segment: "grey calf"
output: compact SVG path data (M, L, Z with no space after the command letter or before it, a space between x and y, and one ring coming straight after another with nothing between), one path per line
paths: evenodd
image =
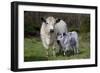
M74 54L78 54L79 52L79 44L78 35L76 31L72 31L72 32L65 33L67 32L63 33L58 33L57 38L58 43L61 47L62 51L64 52L63 55L65 55L67 51L73 51Z

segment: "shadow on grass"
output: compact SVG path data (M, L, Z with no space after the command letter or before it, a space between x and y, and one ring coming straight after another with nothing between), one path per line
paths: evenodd
M85 51L79 51L79 54L84 54Z
M46 57L33 56L29 56L31 57L24 57L24 61L28 62L29 61L44 61L49 59Z

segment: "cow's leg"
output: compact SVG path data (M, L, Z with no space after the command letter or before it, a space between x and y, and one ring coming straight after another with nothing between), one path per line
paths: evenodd
M56 56L55 49L54 47L53 50L53 56Z
M53 56L55 57L56 56L57 44L58 43L54 42L52 49Z
M65 56L66 54L65 50L63 55Z
M48 57L49 53L48 54L48 49L46 49L46 57Z
M74 48L72 47L70 47L70 55L74 55Z
M65 48L64 51L64 57L66 54L67 51L68 53L68 48Z
M78 44L77 42L76 49L76 53L79 54L79 49Z
M76 54L79 54L79 49L80 48L76 47Z
M49 55L49 46L45 43L43 41L43 46L45 47L46 51L46 57L50 56Z
M79 54L79 49L76 47L74 47L74 54Z
M46 56L48 57L49 56L48 52L48 48L46 51Z
M75 56L76 52L76 48L74 47L73 47L73 51L74 49L73 53Z
M46 49L46 56L47 58L49 54L48 50L49 52L49 47L48 46L44 44L44 45Z
M70 47L70 51L69 49L70 53L71 56L71 54L74 55L74 49L71 45Z
M56 56L55 47L52 48L52 52L53 54L51 55Z
M79 41L77 41L76 46L76 51L78 55L79 53Z

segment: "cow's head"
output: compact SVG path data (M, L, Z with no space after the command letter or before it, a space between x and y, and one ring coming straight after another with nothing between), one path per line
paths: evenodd
M46 18L42 18L40 19L44 22L46 31L50 33L54 33L54 30L55 24L59 22L61 20L59 19L55 19L54 17L50 16L48 17L45 19Z

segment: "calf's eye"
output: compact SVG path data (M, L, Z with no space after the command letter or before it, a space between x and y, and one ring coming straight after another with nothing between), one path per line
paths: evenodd
M47 21L46 24L48 24Z
M59 35L59 33L56 34Z
M65 34L67 33L63 33L63 36L67 35Z

